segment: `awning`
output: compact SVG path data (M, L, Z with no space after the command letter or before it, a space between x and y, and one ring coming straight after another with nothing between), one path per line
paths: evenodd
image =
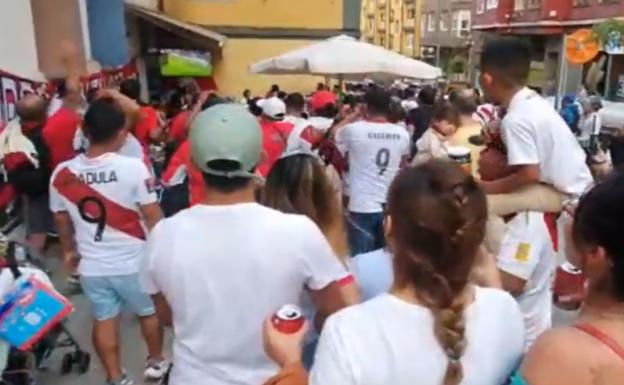
M126 4L127 10L131 13L150 22L159 27L177 35L207 44L219 49L221 49L228 38L223 35L194 24L183 22L158 12L134 5Z

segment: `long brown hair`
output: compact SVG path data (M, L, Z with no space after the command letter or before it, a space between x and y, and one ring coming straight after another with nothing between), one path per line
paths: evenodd
M480 245L484 239L487 210L485 195L473 178L455 165L439 160L429 162L418 167L402 171L393 182L389 192L388 209L391 221L390 244L395 256L395 287L399 289L410 288L414 290L419 301L433 312L435 335L449 360L443 385L455 385L461 382L463 375L463 368L460 360L466 349L465 326L464 314L469 277Z
M283 212L305 215L315 222L324 234L337 256L342 259L348 257L349 251L342 213L342 209L337 192L332 186L320 159L308 154L298 154L279 159L273 166L266 180L262 200L263 204Z

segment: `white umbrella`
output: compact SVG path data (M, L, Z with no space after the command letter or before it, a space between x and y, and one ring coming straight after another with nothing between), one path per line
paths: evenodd
M250 66L250 72L256 74L309 74L325 76L339 76L345 78L359 78L368 77L380 80L384 80L396 78L435 79L442 76L442 71L438 68L421 61L413 59L371 44L357 40L349 36L341 35L256 63Z

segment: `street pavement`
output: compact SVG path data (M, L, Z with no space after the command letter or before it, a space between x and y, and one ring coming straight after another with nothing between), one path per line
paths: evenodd
M60 375L61 362L64 354L72 350L66 348L59 348L45 363L47 369L39 373L37 385L97 385L105 383L105 376L101 365L92 347L91 338L91 328L92 322L89 303L83 295L76 295L69 297L76 310L67 320L67 328L74 336L83 349L91 354L91 366L89 372L83 375L75 373L63 376ZM124 314L122 318L121 337L122 362L127 372L135 381L135 385L140 385L144 383L142 375L147 355L147 351L142 339L138 322L131 314ZM49 258L45 261L53 272L52 277L57 289L62 292L66 289L65 277L61 264L57 258ZM171 358L171 333L167 333L165 341L166 355ZM59 255L55 247L50 254Z
M59 349L46 362L48 369L38 375L38 385L96 385L105 384L103 370L93 350L90 336L91 330L91 324L90 307L84 295L77 295L70 298L76 310L68 319L67 326L81 345L82 349L88 351L92 357L91 369L84 375L72 374L64 376L59 375L63 355L68 349ZM123 364L128 373L135 381L136 385L145 384L142 380L142 373L147 355L146 350L141 338L139 326L137 320L129 314L124 314L122 319L121 336L121 344ZM65 287L65 277L60 261L52 256L59 254L56 246L50 250L46 263L53 272L52 277L58 290L63 291ZM572 322L576 314L571 312L564 312L554 307L553 316L555 325L564 325ZM171 333L167 333L165 341L166 353L171 358Z

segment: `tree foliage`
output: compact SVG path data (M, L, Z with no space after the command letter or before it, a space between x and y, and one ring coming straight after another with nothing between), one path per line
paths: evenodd
M595 37L598 40L604 45L608 40L614 36L618 37L620 39L624 39L624 20L613 19L609 19L605 21L595 25L592 29Z

